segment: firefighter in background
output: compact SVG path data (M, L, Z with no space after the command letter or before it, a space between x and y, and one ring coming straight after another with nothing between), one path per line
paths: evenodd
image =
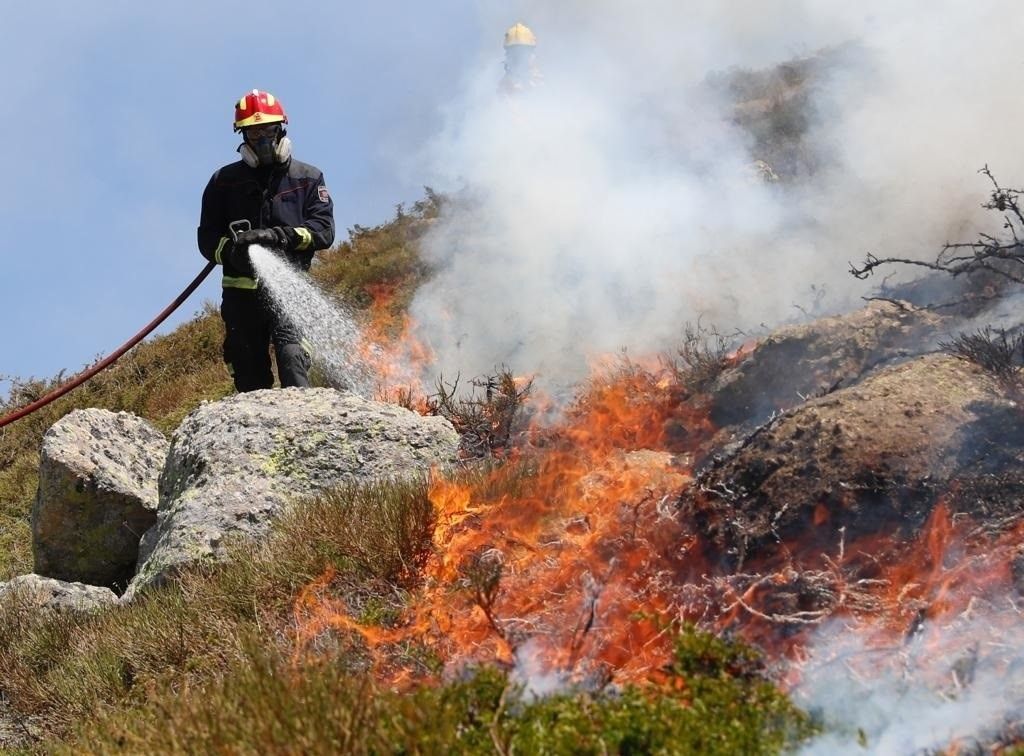
M499 85L499 91L503 94L510 95L519 93L541 86L543 78L536 64L536 37L528 27L521 23L517 23L506 31L504 38L505 61L504 65L505 73Z
M253 89L235 104L234 130L241 133L240 160L220 168L212 176L203 193L197 244L203 256L224 266L221 314L225 325L224 358L239 393L274 386L269 349L273 344L281 386L308 387L311 354L294 325L277 312L254 272L249 258L249 246L255 244L271 249L301 270L308 271L316 251L330 247L334 239L333 203L320 169L292 158L292 145L285 129L288 119L281 102L268 92ZM240 220L249 222L250 230L233 235L230 224Z

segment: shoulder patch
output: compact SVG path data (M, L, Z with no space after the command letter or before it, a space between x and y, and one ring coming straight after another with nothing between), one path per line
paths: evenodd
M330 198L328 190L325 185L320 185L318 188L318 195L321 202L328 202Z

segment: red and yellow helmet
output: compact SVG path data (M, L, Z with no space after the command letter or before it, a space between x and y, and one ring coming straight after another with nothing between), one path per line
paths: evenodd
M236 103L234 125L234 130L237 131L249 126L278 122L288 123L288 119L281 102L268 92L254 89L247 93Z

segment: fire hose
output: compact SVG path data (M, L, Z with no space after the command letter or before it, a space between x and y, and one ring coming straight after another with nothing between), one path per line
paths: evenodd
M147 325L120 348L99 362L37 400L0 419L0 428L28 415L54 401L82 384L109 366L148 335L188 298L217 265L211 260L177 298L172 302Z

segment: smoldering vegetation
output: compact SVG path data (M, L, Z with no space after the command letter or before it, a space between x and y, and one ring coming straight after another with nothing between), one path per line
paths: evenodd
M681 322L712 322L724 332L762 333L783 324L849 310L875 287L848 277L849 264L870 254L928 260L948 241L962 239L980 225L987 185L975 172L988 163L1001 176L1015 176L1023 166L1011 123L1022 104L1004 94L1004 65L1014 54L1006 39L991 39L989 20L996 17L1018 24L1002 1L965 9L948 3L924 15L905 2L836 9L788 3L782 8L747 4L741 13L701 4L654 3L639 13L607 3L551 7L526 1L519 14L538 33L537 58L544 85L512 100L495 94L500 71L494 47L482 47L477 66L453 97L447 126L425 152L432 185L453 198L426 238L425 255L437 273L418 293L412 311L448 374L480 375L501 364L536 375L540 388L570 385L583 376L593 355L625 348L636 354L671 348ZM498 27L508 10L487 7L481 13ZM889 270L891 287L916 277L904 270Z

